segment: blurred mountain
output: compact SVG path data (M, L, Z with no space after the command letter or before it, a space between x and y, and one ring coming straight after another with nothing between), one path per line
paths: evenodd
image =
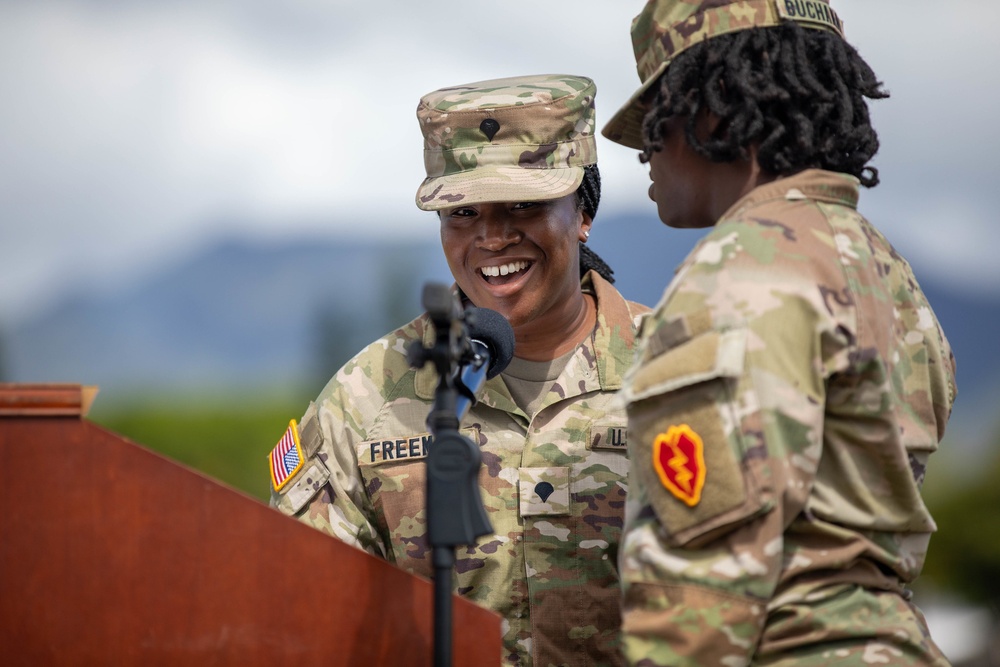
M352 353L386 331L405 322L420 312L420 275L443 282L451 279L438 246L382 243L375 241L302 241L276 244L234 240L217 244L162 271L100 293L78 292L68 294L36 317L11 327L5 337L7 379L24 382L64 381L100 385L103 402L136 391L228 391L322 383Z
M7 327L0 348L0 371L7 380L24 382L63 381L101 385L102 402L143 390L226 391L306 385L309 394L316 392L339 365L367 343L419 313L421 287L426 281L451 282L436 234L424 242L408 242L314 239L278 243L235 240L215 244L173 266L99 293L69 293L33 318ZM922 284L946 330L958 358L960 398L951 429L971 437L996 430L996 407L1000 402L1000 355L994 350L995 335L1000 329L1000 301L923 279ZM590 244L614 269L618 288L630 298L655 306L675 269L703 232L666 229L654 216L598 217Z

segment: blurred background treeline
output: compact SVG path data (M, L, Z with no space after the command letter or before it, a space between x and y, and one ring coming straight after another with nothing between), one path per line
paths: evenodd
M363 346L420 313L420 291L425 281L451 282L437 241L399 243L344 239L335 241L297 240L280 243L229 239L147 274L142 280L104 290L72 292L28 320L3 328L0 338L0 379L19 381L72 381L101 387L89 419L266 503L270 492L266 457L292 418L298 418L334 372ZM994 641L1000 597L1000 425L1000 358L993 353L993 334L1000 326L1000 302L959 292L930 280L922 285L943 322L958 358L960 396L944 442L929 466L925 487L926 500L939 525L916 595L956 665L995 665ZM615 269L618 286L627 297L653 305L698 234L665 229L649 215L612 217L596 224L591 244Z

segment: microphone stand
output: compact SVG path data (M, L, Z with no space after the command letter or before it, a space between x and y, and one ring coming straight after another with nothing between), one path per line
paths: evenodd
M487 362L473 352L467 333L466 318L451 290L446 285L429 283L424 288L422 302L435 327L436 339L432 347L426 348L417 340L407 349L410 365L420 369L428 360L434 363L439 379L427 424L433 437L427 456L426 514L434 575L434 667L450 667L452 662L452 573L455 563L455 546L474 543L479 536L490 534L493 530L484 508L478 483L478 473L482 463L481 451L470 439L460 434L456 405L459 392L467 396L468 390L455 383L459 366L464 363Z

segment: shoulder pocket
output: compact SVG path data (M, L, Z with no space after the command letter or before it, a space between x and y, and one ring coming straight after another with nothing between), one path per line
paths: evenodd
M626 392L626 397L630 402L661 394L717 378L738 377L742 374L745 355L747 330L741 328L720 332L712 330L692 338L648 361L633 374L632 381Z
M293 437L296 450L303 458L301 465L276 489L274 483L274 451L269 458L272 468L271 505L286 515L297 515L309 501L316 495L331 476L329 469L315 456L322 442L319 426L316 403L310 403L299 425L293 421L288 432L276 448L280 447L286 438Z
M330 471L318 460L314 459L306 462L294 480L279 493L272 490L271 505L283 513L290 516L298 514L312 498L316 496L330 477Z
M709 330L688 339L644 362L633 374L623 395L628 405L630 451L632 463L643 489L642 502L652 507L672 544L679 546L697 546L732 529L769 508L771 503L762 491L751 445L742 428L749 412L758 409L744 374L747 340L745 327L721 331Z

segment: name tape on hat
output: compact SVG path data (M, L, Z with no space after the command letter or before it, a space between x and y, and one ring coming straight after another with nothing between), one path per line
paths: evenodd
M843 23L837 14L827 3L820 0L776 0L776 7L778 14L782 19L796 21L811 27L824 28L831 30L843 38Z

